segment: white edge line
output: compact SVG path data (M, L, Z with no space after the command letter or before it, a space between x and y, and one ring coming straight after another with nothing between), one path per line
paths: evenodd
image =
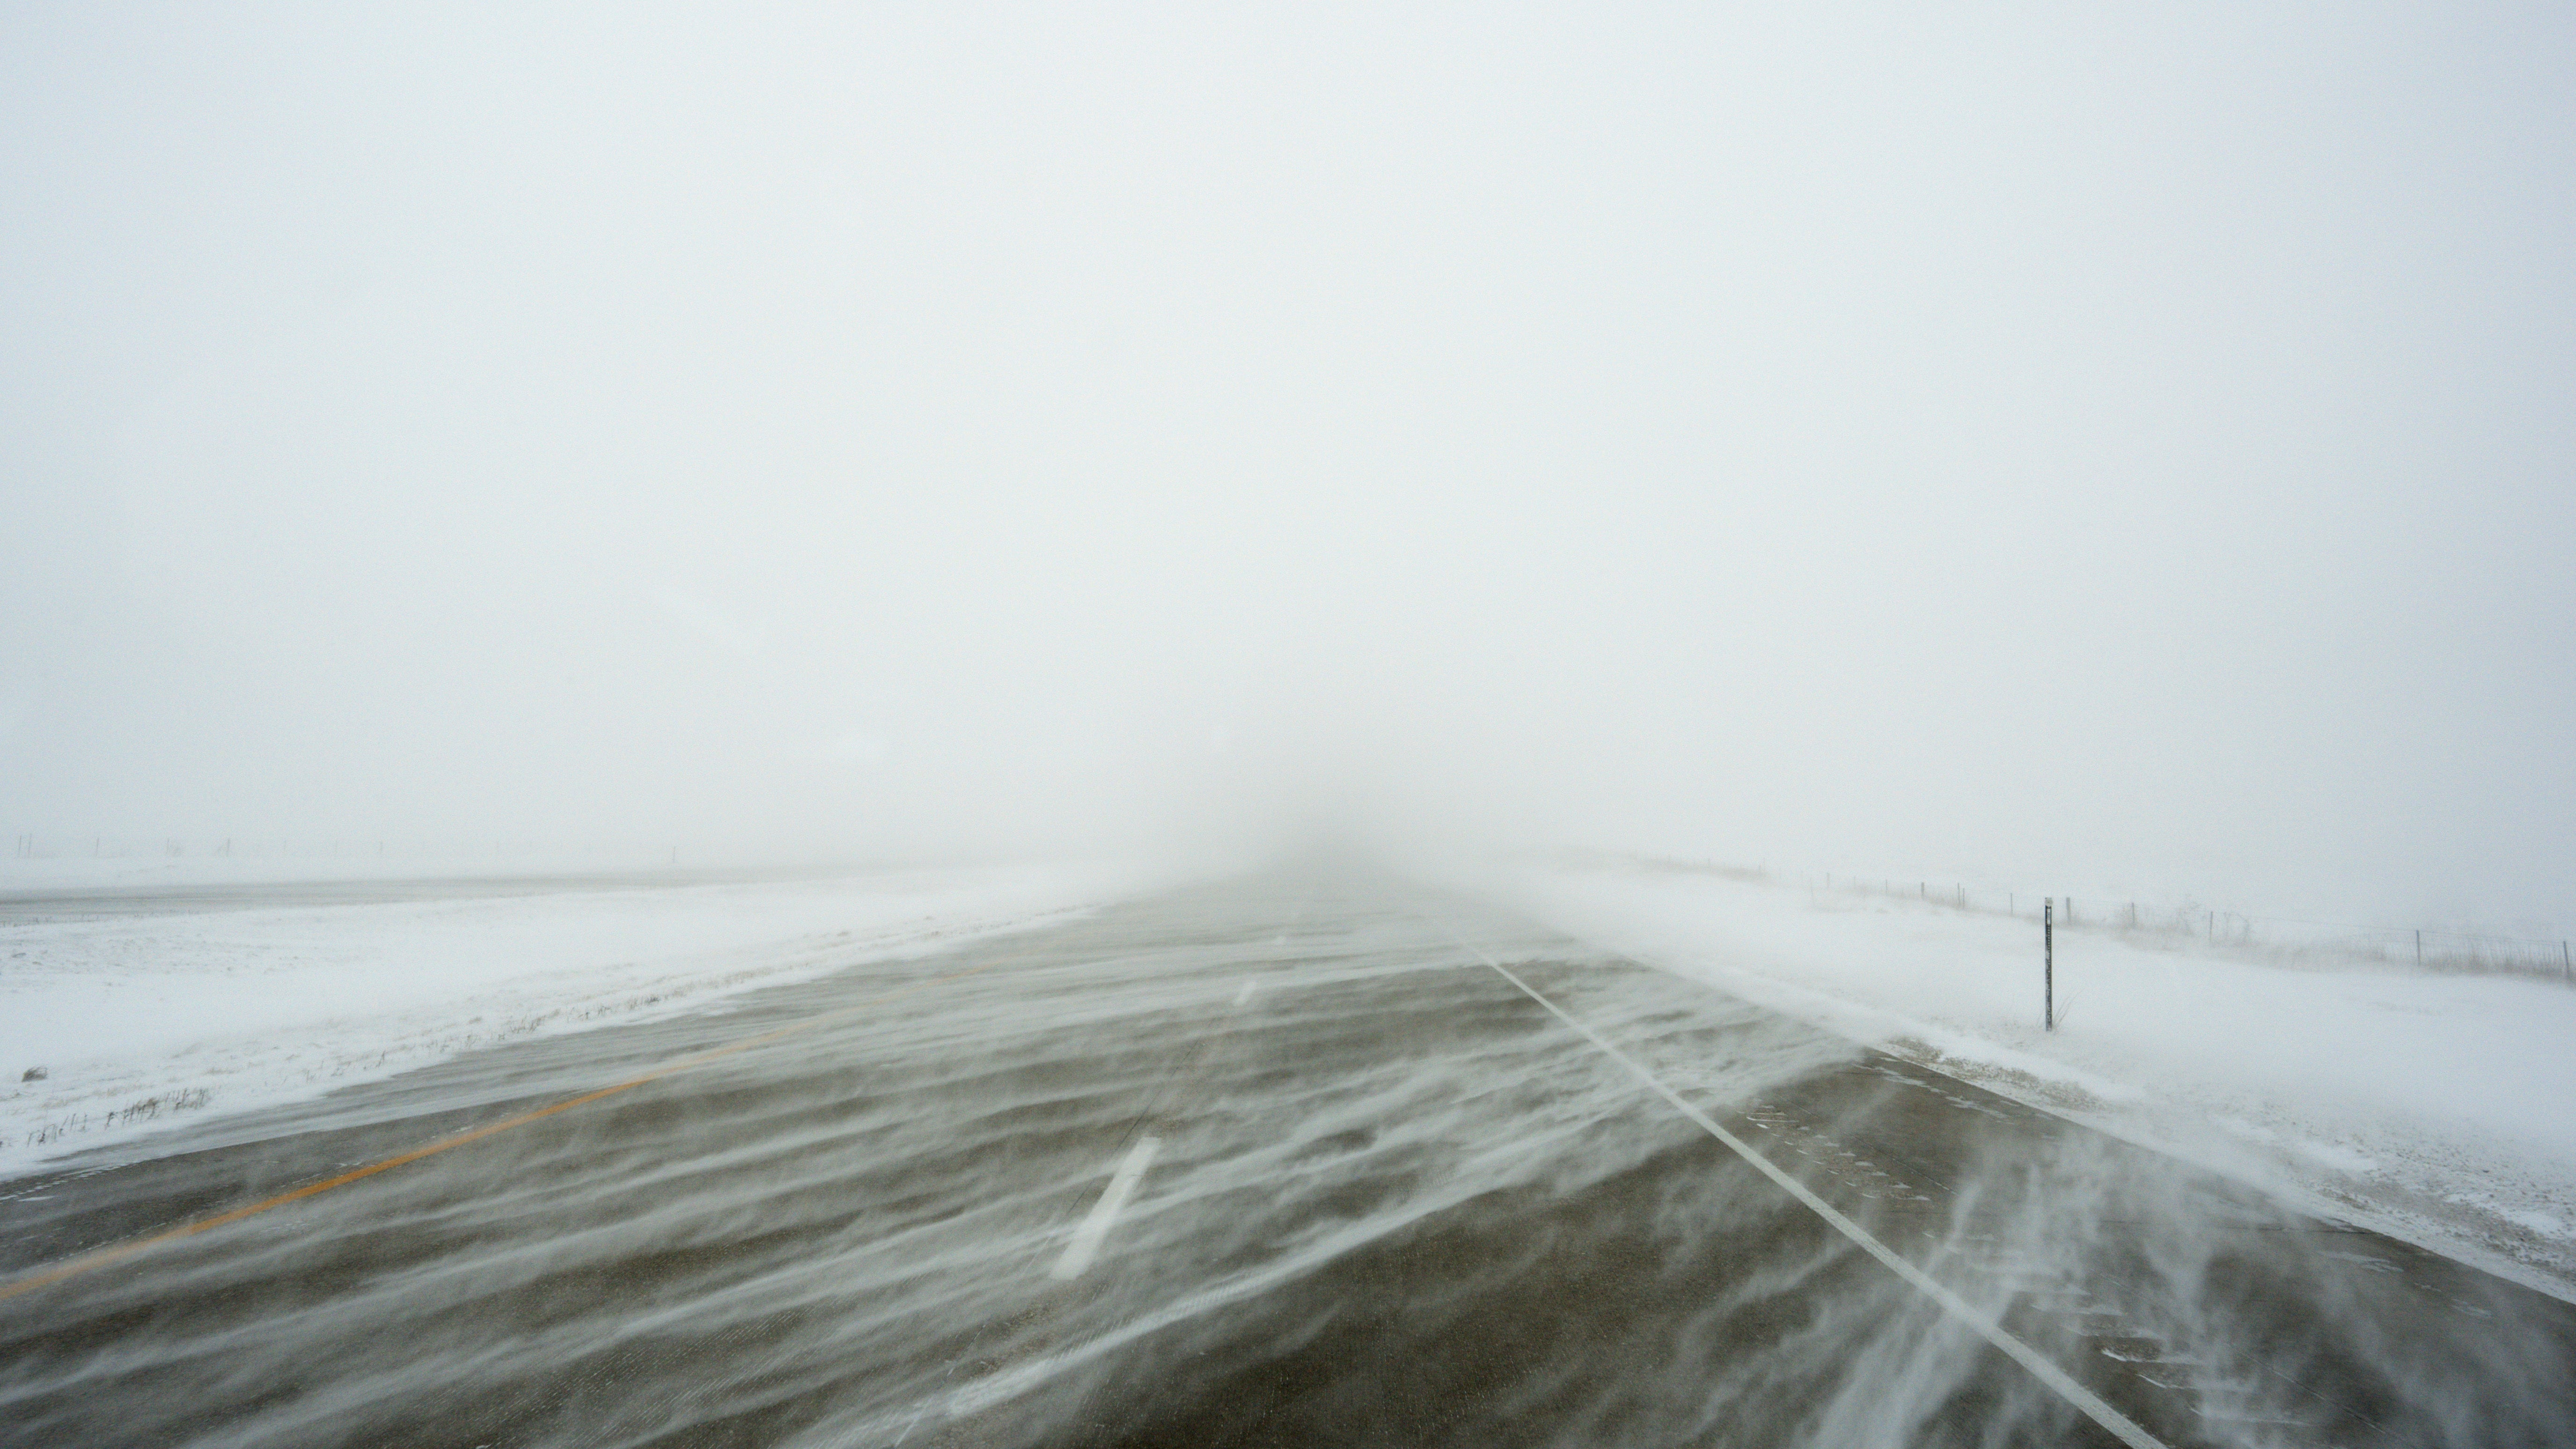
M1141 1136L1116 1169L1107 1187L1084 1221L1077 1228L1070 1243L1050 1271L1051 1278L1070 1281L1088 1269L1116 1218L1160 1147L1158 1138L1151 1135Z
M1898 1254L1664 1084L1646 1068L1530 986L1511 971L1444 925L1442 929L1458 944L1624 1067L1637 1079L1808 1207L1841 1233L2022 1366L2061 1397L2132 1449L2170 1449L2161 1441L2080 1384L2057 1365Z

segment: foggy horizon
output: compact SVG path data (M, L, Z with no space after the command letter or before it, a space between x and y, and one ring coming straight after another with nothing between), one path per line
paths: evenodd
M1806 870L1855 870L2557 935L2576 929L2572 414L2576 20L2533 8L1811 14L1523 8L616 10L19 12L0 51L7 526L0 541L0 820L48 836L610 840L762 859L1245 851L1329 831L1398 851L1570 845Z

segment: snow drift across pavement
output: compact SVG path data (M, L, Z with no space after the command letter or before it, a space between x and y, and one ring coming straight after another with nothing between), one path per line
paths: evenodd
M2291 968L2171 940L2060 932L2056 949L2058 1030L2041 1030L2039 927L2026 921L1895 899L1677 873L1638 874L1608 869L1521 868L1484 882L1485 892L1562 930L2091 1125L2254 1182L2307 1209L2362 1222L2568 1297L2576 1297L2576 990L2537 979Z
M823 974L865 960L940 949L967 937L1030 926L1143 888L1138 869L1020 866L688 885L607 881L541 894L444 896L435 882L416 886L425 899L271 909L246 908L0 925L0 1173L202 1114L260 1107L418 1066L497 1041L691 1009L725 993Z

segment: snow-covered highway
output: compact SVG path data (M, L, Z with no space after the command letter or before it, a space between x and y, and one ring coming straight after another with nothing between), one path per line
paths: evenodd
M1171 890L1050 927L768 985L710 1008L507 1044L57 1163L0 1189L0 1422L13 1442L218 1445L1031 1444L2391 1444L2568 1442L2576 1433L2576 1307L2385 1237L2286 1211L2246 1187L1467 901L1380 879L1312 872ZM51 1278L89 1253L229 1215L220 1225Z

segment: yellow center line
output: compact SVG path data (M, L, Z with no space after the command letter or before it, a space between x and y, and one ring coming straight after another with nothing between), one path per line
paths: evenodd
M956 972L928 978L861 1003L822 1014L678 1060L618 1083L496 1122L489 1123L247 1205L84 1254L0 1284L0 1300L6 1300L125 1260L167 1243L204 1233L375 1175L645 1085L711 1062L812 1030L932 987L952 982L1028 958L1032 953L1020 953Z

